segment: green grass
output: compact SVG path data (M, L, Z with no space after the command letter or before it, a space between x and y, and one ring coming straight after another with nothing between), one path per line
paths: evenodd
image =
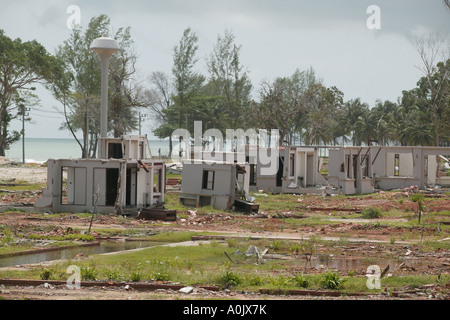
M65 280L70 275L66 273L67 267L74 264L80 267L83 279L93 279L113 281L165 281L178 282L184 285L216 285L223 288L231 288L235 290L256 291L260 288L277 289L287 289L330 290L346 293L359 292L374 292L366 287L367 278L363 275L347 272L341 274L325 271L319 274L309 274L289 271L304 265L303 261L268 260L263 264L256 265L254 257L237 256L232 254L238 249L247 246L251 243L260 246L274 244L270 241L257 243L246 239L227 242L231 247L225 247L219 244L214 245L204 244L200 246L188 247L152 247L138 251L122 253L111 255L95 255L86 260L61 262L46 269L35 268L21 271L0 271L0 278L12 278L39 279L44 276L56 280ZM399 276L395 276L381 279L382 291L385 287L391 290L402 290L406 288L416 288L424 284L437 283L437 277L432 275ZM279 242L279 250L288 250L292 243ZM450 275L443 275L441 283L450 284ZM231 263L225 255L225 250L232 259L235 263ZM186 234L180 235L178 239L185 239L190 235ZM164 240L168 239L166 234L161 236Z

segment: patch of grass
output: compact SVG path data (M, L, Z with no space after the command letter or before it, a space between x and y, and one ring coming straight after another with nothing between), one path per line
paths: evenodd
M33 234L29 234L28 233L27 238L33 240L45 240L64 241L72 241L76 240L81 241L85 241L90 242L95 240L95 237L91 234L79 234L73 233L71 234L61 235L55 236L57 235L51 235Z
M194 236L202 234L200 235L212 234L210 233L204 233L185 231L187 232L164 232L159 234L153 235L148 237L149 240L159 242L167 242L174 243L179 242L190 241L193 235Z

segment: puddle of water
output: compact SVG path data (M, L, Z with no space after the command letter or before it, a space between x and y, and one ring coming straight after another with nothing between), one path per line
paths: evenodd
M0 258L0 267L5 267L25 264L29 264L62 259L70 260L75 258L78 254L89 255L107 253L149 247L162 244L160 242L140 241L101 241L99 245L83 247L68 248L59 250L39 253L35 253L19 256L5 257L7 258Z

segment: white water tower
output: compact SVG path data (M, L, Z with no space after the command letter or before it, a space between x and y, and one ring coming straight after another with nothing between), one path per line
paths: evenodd
M108 108L108 71L110 59L112 55L116 52L120 51L120 47L118 42L114 39L109 37L105 33L103 36L94 40L91 45L90 49L98 54L101 60L101 108L100 131L100 138L107 138Z

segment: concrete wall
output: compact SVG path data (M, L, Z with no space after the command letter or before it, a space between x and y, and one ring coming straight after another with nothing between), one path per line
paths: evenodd
M345 194L362 193L368 193L373 192L373 187L386 190L409 187L416 185L420 188L424 188L426 184L434 185L446 181L441 181L436 175L436 164L435 155L450 155L450 148L428 147L408 147L375 146L371 147L348 147L334 148L329 150L329 169L328 182L337 187ZM366 156L369 161L364 164ZM367 171L363 168L367 165ZM398 160L395 163L396 155ZM398 168L394 167L398 164Z
M78 212L95 211L99 213L114 213L116 208L112 205L106 205L107 193L107 181L108 169L115 169L119 171L120 177L120 188L116 190L118 199L117 204L119 208L129 209L133 212L141 208L164 203L164 192L153 192L153 183L154 167L164 168L164 164L160 162L142 161L150 169L148 173L135 161L130 161L115 159L104 160L90 159L66 160L56 160L50 159L48 162L47 185L42 198L36 201L35 208L55 212ZM129 185L129 202L127 205L127 173L127 168L131 173ZM161 168L163 182L165 179L165 170ZM67 195L67 201L62 192L65 188ZM117 185L117 179L110 184ZM63 179L67 179L65 185ZM115 197L115 194L109 196Z
M201 206L210 205L219 210L226 210L231 209L237 196L236 191L236 183L247 195L249 192L249 172L250 166L247 164L238 164L246 170L246 174L237 174L238 169L236 164L212 162L205 161L201 163L192 163L186 160L183 164L183 175L180 198L181 203L188 206ZM204 179L206 179L205 184L204 186Z

